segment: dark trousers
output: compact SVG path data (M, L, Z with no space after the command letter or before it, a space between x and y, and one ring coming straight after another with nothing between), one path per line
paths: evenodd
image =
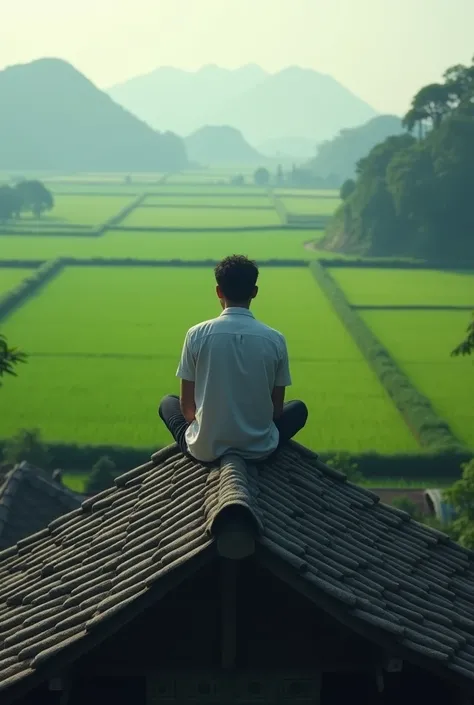
M185 419L181 411L179 399L177 395L168 395L163 398L160 404L158 411L159 415L183 454L190 455L186 443L185 434L190 424ZM279 442L278 447L287 442L300 430L305 426L308 415L308 411L306 406L303 401L293 400L284 404L282 415L275 422L279 432Z

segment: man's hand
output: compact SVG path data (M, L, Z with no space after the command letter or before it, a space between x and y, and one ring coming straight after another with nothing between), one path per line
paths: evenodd
M274 420L278 419L281 415L283 411L284 402L285 394L285 386L278 386L274 388L272 394L272 400L274 409L273 418Z
M195 383L187 380L181 379L180 404L181 410L186 421L190 424L195 418L196 407L195 400Z

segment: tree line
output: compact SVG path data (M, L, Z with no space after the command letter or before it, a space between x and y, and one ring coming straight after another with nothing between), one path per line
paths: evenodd
M355 180L346 181L341 188L343 203L329 225L324 245L333 249L383 256L410 256L458 261L474 255L474 58L471 66L457 65L446 70L442 83L436 83L423 87L414 97L410 108L403 120L406 133L390 137L373 148L367 156L358 162Z
M20 218L22 213L31 212L36 218L40 218L43 212L50 210L54 207L54 199L53 195L40 180L22 180L12 186L10 185L4 185L0 186L0 222L4 223L14 218Z

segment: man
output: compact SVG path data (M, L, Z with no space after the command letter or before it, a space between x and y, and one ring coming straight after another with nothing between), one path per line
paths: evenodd
M235 453L252 460L264 459L273 453L278 446L292 438L306 423L308 413L303 401L284 402L285 390L291 383L286 343L283 335L255 319L249 308L258 291L257 280L259 272L255 263L242 255L232 255L221 261L215 268L216 292L223 310L220 316L192 327L186 335L177 374L181 381L180 397L172 395L163 398L159 408L159 415L184 453L202 462L209 463L228 453Z

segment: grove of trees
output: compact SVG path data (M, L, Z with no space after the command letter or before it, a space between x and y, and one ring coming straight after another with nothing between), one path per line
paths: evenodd
M443 260L458 260L474 256L474 58L471 66L458 65L445 71L443 83L426 86L417 93L403 122L407 133L390 137L373 148L366 157L358 161L355 187L345 185L342 204L329 225L324 245L329 248L378 256L412 256Z
M0 186L0 222L5 222L14 218L20 218L22 212L31 212L36 218L40 218L43 212L47 210L51 210L54 206L54 199L52 193L45 187L43 183L37 180L22 180L14 186L6 185Z

